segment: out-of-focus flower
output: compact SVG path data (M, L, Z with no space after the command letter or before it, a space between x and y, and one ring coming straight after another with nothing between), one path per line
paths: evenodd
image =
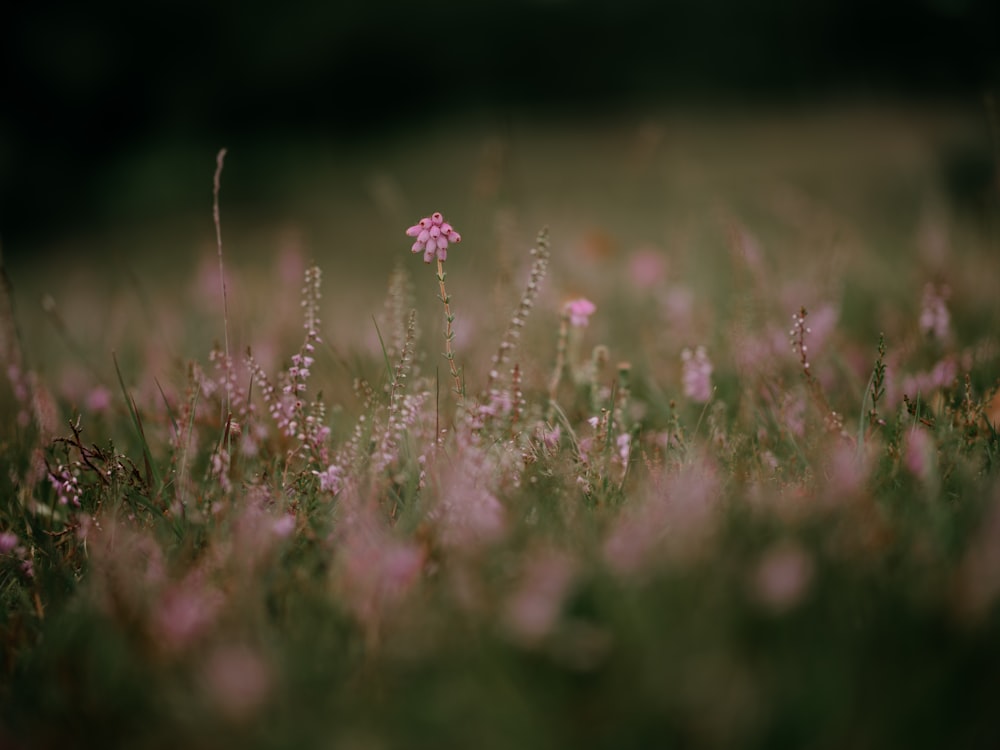
M85 403L87 410L91 412L102 412L106 411L111 407L112 401L112 393L108 388L102 385L98 385L87 393Z
M760 603L776 614L787 612L799 604L807 593L814 575L814 565L811 557L798 543L784 542L776 545L767 551L757 565L752 581L753 593Z
M618 449L618 454L622 464L627 464L629 459L631 448L631 436L627 433L621 433L616 440L616 445Z
M652 248L643 248L633 253L628 261L628 273L631 284L638 289L649 289L655 287L663 282L666 276L667 265L664 256L659 250Z
M595 304L589 300L581 297L567 302L564 306L564 312L569 318L570 324L575 327L586 327L589 323L589 318L596 310Z
M4 554L9 552L18 546L18 538L13 532L4 532L0 534L0 554Z
M904 459L906 467L914 476L923 481L928 479L931 474L934 464L936 449L933 438L928 430L917 428L908 432L905 441Z
M342 468L335 464L331 464L326 470L322 471L315 470L314 473L319 479L321 492L329 492L336 495L341 489L343 485Z
M929 282L924 289L919 324L921 332L928 336L941 340L947 339L950 332L950 316L946 302L951 290L946 286L937 287Z
M204 666L203 677L207 691L216 704L230 720L241 720L247 718L264 703L271 691L271 679L270 672L263 660L249 648L236 645L225 645L217 648L209 656Z
M180 651L202 637L215 622L224 603L222 594L217 590L205 584L200 573L193 573L183 580L169 587L162 595L153 615L153 626L158 640L170 650Z
M429 217L422 218L417 224L407 229L406 235L417 238L411 249L413 253L423 252L424 262L429 263L436 258L442 262L447 259L447 249L450 243L461 243L461 236L449 223L445 222L441 213L436 212Z
M285 513L272 522L272 529L275 535L280 538L285 538L291 535L296 526L296 517L291 514Z
M541 640L557 626L562 607L576 578L576 565L569 556L552 551L536 555L526 563L520 584L507 601L504 614L504 621L511 633L528 644Z
M685 348L681 354L683 371L682 376L683 388L685 396L696 402L703 403L707 402L711 397L712 392L711 377L714 368L703 346L698 346L696 350Z

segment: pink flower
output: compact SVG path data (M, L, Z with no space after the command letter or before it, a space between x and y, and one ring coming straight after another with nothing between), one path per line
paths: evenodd
M589 300L581 297L567 302L564 306L564 313L568 315L572 326L577 327L586 327L589 322L589 318L596 310L596 306Z
M932 471L936 454L936 447L932 437L928 431L923 429L914 429L908 432L905 442L904 459L907 469L915 476L921 480L927 480Z
M424 263L430 263L435 257L442 262L447 259L447 250L449 243L461 243L461 235L445 222L441 213L435 212L432 216L423 218L415 225L406 230L406 235L417 238L411 249L413 253L424 252Z
M811 556L800 546L793 542L780 542L767 551L758 563L752 579L752 590L759 602L774 613L779 614L789 611L799 604L806 595L814 576L814 565Z
M343 486L342 468L335 464L331 464L325 471L318 471L314 470L314 474L319 478L321 492L329 492L333 494L339 493Z
M713 367L703 346L699 346L693 353L688 347L683 350L681 355L683 364L682 381L685 396L698 403L706 403L711 397L712 392L711 377Z
M563 608L577 576L577 567L572 557L556 551L546 551L536 555L525 564L520 583L506 603L504 614L505 624L514 636L528 644L540 641L555 629Z
M651 247L638 250L629 258L628 267L628 276L634 287L641 289L650 289L662 283L665 278L667 265L662 253L656 249Z
M919 324L921 332L929 337L944 340L948 338L950 331L950 315L946 303L951 291L946 285L937 287L929 282L924 289Z
M292 534L296 526L296 516L285 513L271 523L272 530L277 537L282 538L286 538Z
M11 532L4 532L0 534L0 554L4 554L9 552L18 546L19 538Z
M103 385L99 385L87 393L86 398L86 408L92 412L103 412L108 410L111 406L113 397L111 391Z
M196 573L169 588L162 595L153 617L153 624L158 640L170 650L180 651L204 635L215 622L223 606L223 597L220 592L202 585L201 575Z

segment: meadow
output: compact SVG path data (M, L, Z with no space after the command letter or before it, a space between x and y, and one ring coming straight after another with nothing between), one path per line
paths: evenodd
M0 316L5 375L0 412L0 747L79 747L980 748L1000 746L1000 484L997 473L1000 417L1000 186L987 115L980 112L865 105L815 111L674 113L426 129L350 152L301 143L246 171L246 147L201 159L196 209L65 240L40 261L7 262ZM124 174L108 212L143 199ZM153 178L187 156L171 152L136 169Z

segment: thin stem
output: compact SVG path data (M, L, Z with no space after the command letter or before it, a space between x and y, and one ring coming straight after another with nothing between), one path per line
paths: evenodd
M221 187L221 177L227 152L227 148L222 148L217 155L217 163L213 181L213 218L216 234L220 281L223 303L225 356L227 372L232 365L230 346L227 293L223 257L223 247L219 198ZM223 397L222 415L224 418L230 409L228 387L224 392Z
M548 422L552 420L556 405L558 387L561 381L566 362L566 356L569 328L569 316L565 311L561 317L557 343L556 362L549 384L549 399Z
M445 318L445 357L448 362L451 375L453 379L455 393L461 397L464 393L461 378L456 365L452 345L454 334L452 326L454 318L450 306L450 297L447 293L445 285L446 274L444 270L443 261L439 258L437 262L437 275L440 291L440 298L444 306Z

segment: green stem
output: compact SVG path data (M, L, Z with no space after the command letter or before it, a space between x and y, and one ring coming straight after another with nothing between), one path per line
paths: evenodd
M437 275L440 291L440 298L444 306L445 318L445 357L448 361L450 372L454 382L454 391L461 397L464 393L461 378L456 365L452 345L454 334L452 326L454 318L450 308L450 298L446 291L445 283L446 275L442 261L439 257L437 261Z

